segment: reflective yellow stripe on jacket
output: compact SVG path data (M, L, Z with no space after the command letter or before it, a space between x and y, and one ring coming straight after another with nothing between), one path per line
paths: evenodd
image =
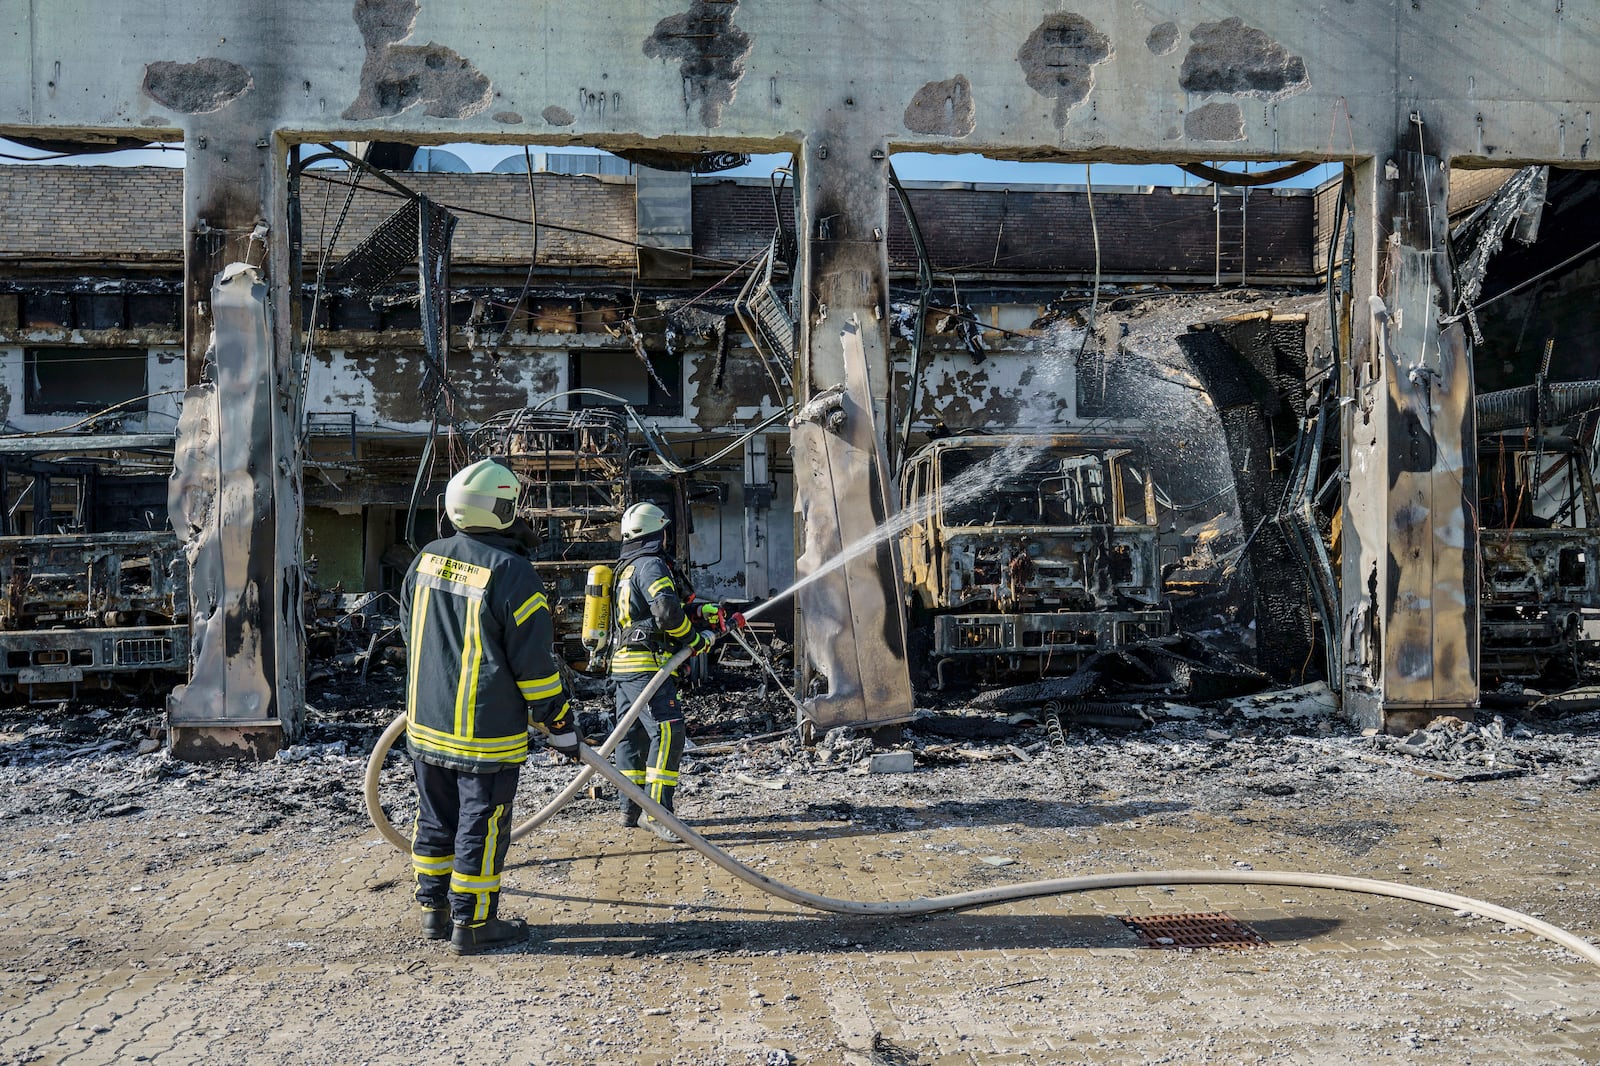
M521 626L533 616L540 609L548 610L548 601L543 593L535 593L516 610L513 615L513 620L516 625Z
M457 736L420 725L413 720L408 726L408 734L411 742L419 748L433 751L439 754L506 762L520 761L527 754L527 733L523 732L511 736L482 738Z
M420 675L419 662L423 642L421 636L427 615L429 597L432 590L425 586L417 589L413 602L409 630L412 636L408 651L407 717L409 723L414 723L415 719L417 682Z
M464 629L455 710L455 731L460 736L471 736L475 729L475 719L478 679L483 657L481 625L482 600L473 600L470 604Z
M613 657L610 669L612 674L641 673L653 673L671 657L669 653L656 653L643 648L622 648Z
M532 702L544 699L549 699L561 695L564 687L559 673L540 679L517 682L519 690L526 701Z

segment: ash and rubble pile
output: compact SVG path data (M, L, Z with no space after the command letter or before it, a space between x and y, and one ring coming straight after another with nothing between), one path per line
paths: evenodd
M1234 812L1261 801L1333 819L1344 797L1520 774L1553 779L1565 788L1593 784L1600 711L1570 714L1552 722L1505 713L1482 725L1444 718L1408 737L1360 736L1339 716L1324 684L1218 699L1191 699L1192 687L1119 691L1100 673L1094 701L1116 704L1125 719L1105 728L1072 713L1072 702L1030 698L1027 688L970 700L951 694L930 702L895 736L834 729L809 748L798 739L792 704L756 668L721 666L709 681L683 691L691 734L679 809L694 822L760 836L764 823L845 822L863 828L909 829L959 823L977 810L1038 825L1089 825L1104 802L1133 803L1154 813L1192 808ZM361 779L374 741L399 708L403 685L400 669L379 659L366 677L340 669L314 685L306 735L269 762L186 763L171 759L160 744L165 722L160 711L129 698L88 707L65 704L0 708L0 823L70 825L89 820L169 815L189 824L152 864L180 864L227 839L366 830ZM571 765L537 752L525 767L519 812L530 813L571 778ZM406 810L412 782L402 751L394 752L381 775L381 796L390 812ZM592 695L579 702L583 729L596 743L610 725L609 699ZM613 801L601 794L576 801L575 815L610 815ZM1134 657L1130 662L1181 662L1183 656ZM1179 669L1178 675L1210 685L1211 675ZM1418 775L1412 764L1446 772Z

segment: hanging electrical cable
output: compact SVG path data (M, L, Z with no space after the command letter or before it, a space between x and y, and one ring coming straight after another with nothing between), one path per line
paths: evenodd
M551 394L532 406L530 410L541 410L560 399L571 396L592 396L620 406L628 418L639 431L646 446L657 458L668 472L677 475L690 475L706 468L743 445L747 440L792 415L793 407L787 406L764 418L738 435L733 442L701 461L687 465L679 463L665 442L654 429L639 416L635 408L624 398L602 390L590 388L577 388Z
M638 241L591 230L548 222L538 222L537 227L544 230L584 236L637 249L649 248ZM479 217L529 226L528 220L514 216L442 202L438 206L457 214ZM416 193L379 171L373 170L374 174L393 187L394 191L371 188L367 190L371 194L401 199L416 197ZM673 253L681 257L725 267L737 266L736 262L685 251ZM305 177L321 181L338 181L318 174L308 173Z
M331 236L325 234L327 203L325 198L322 220L324 230L319 236L318 265L310 313L306 325L300 362L297 395L296 423L302 434L307 432L306 418L310 368L321 304L325 290L329 263L360 184L365 164L358 162L351 168L351 179L345 199ZM325 152L322 156L313 156L300 164L300 171L316 159L328 157Z
M529 292L537 263L539 249L537 196L534 181L531 154L527 146L523 148L527 177L529 203L529 223L532 236L532 246L529 256L529 265L522 288L507 317L502 333L510 332Z
M926 322L933 285L933 271L921 229L907 191L902 184L891 162L887 165L889 182L895 193L908 227L917 259L918 281L917 307L912 340L912 368L909 378L906 397L900 421L900 433L889 458L892 467L906 455L918 400L920 383L927 369L928 356L925 350Z
M168 389L154 392L123 400L91 413L73 423L44 430L17 432L6 432L6 436L16 438L31 438L60 436L76 428L88 424L101 417L134 404L160 397L185 394L186 389Z
M1290 163L1267 171L1251 174L1243 174L1200 163L1178 163L1179 168L1187 173L1218 185L1234 187L1256 187L1275 184L1307 173L1325 164L1320 159Z

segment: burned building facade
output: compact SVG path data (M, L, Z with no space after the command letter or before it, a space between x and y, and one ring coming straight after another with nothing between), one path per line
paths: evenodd
M773 371L755 339L753 284L788 287L793 267L776 253L792 245L793 197L780 181L704 177L668 182L641 167L637 176L400 173L393 177L453 216L442 374L434 374L413 269L373 285L354 275L400 200L394 189L359 169L303 169L296 183L302 253L304 548L309 610L341 613L395 587L415 544L436 535L441 485L465 454L514 454L529 483L550 481L521 432L594 410L619 440L594 446L585 493L601 491L606 462L665 484L677 477L684 553L701 596L744 603L759 602L792 583L797 542L790 384ZM1101 242L1100 287L1109 321L1117 300L1263 284L1279 296L1312 289L1318 198L1306 191L911 184L889 227L897 467L932 434L1148 430L1150 401L1163 387L1086 342L1096 231ZM17 449L64 446L93 453L114 484L162 470L182 407L181 252L170 229L143 223L178 211L183 175L178 169L87 167L0 168L11 213L0 224L0 371L9 383L6 419ZM551 528L560 543L549 564L575 663L583 567L615 558L615 543L585 546ZM59 531L95 534L167 527L158 494L146 509L79 517ZM15 467L6 488L16 534L43 528L26 467ZM1195 479L1181 440L1168 441L1161 480L1193 496L1227 472ZM546 500L538 512L614 517L632 496L620 485L608 503ZM676 219L669 252L644 247L641 235L662 240L662 219ZM119 446L130 433L155 452L139 461ZM1154 608L1160 584L1153 555L1146 576ZM1238 218L1223 236L1217 215Z
M310 394L300 325L305 199L290 157L331 139L573 143L621 151L793 153L792 382L800 418L793 425L797 573L817 578L798 592L801 628L819 638L847 626L851 641L810 641L823 687L806 697L815 722L873 724L909 714L904 597L890 544L831 565L843 546L870 537L896 508L895 463L906 443L892 347L892 151L983 152L1000 158L1198 164L1215 158L1345 162L1343 272L1328 304L1330 403L1318 423L1338 437L1337 554L1318 564L1334 676L1347 711L1360 722L1385 727L1478 702L1481 681L1474 352L1482 343L1460 314L1447 211L1452 176L1465 167L1586 164L1599 88L1589 61L1600 15L1584 5L1533 6L1490 0L1465 13L1372 0L1337 5L1230 0L1200 16L1176 0L1134 6L1098 0L1053 13L1017 1L945 10L932 34L923 9L667 4L593 13L507 3L458 9L412 0L312 1L292 11L173 2L150 9L137 36L112 4L29 9L0 50L0 132L49 146L183 139L186 163L181 218L184 403L176 447L193 502L181 531L191 566L195 675L172 704L173 719L228 750L296 733L302 709L303 487L317 477L296 398ZM424 269L419 317L436 325L452 312L442 273ZM656 216L641 234L669 265L683 240ZM441 265L439 241L419 236L424 264ZM450 353L436 341L429 373L448 370ZM994 233L967 263L997 260Z

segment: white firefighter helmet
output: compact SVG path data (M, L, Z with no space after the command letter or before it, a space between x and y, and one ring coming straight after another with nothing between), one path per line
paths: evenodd
M669 521L664 511L654 503L642 502L630 506L623 514L620 525L622 539L628 541L658 533L665 528Z
M484 459L469 465L453 476L446 487L445 500L447 514L452 524L459 530L504 530L513 523L520 486L515 475L504 466L490 459Z

